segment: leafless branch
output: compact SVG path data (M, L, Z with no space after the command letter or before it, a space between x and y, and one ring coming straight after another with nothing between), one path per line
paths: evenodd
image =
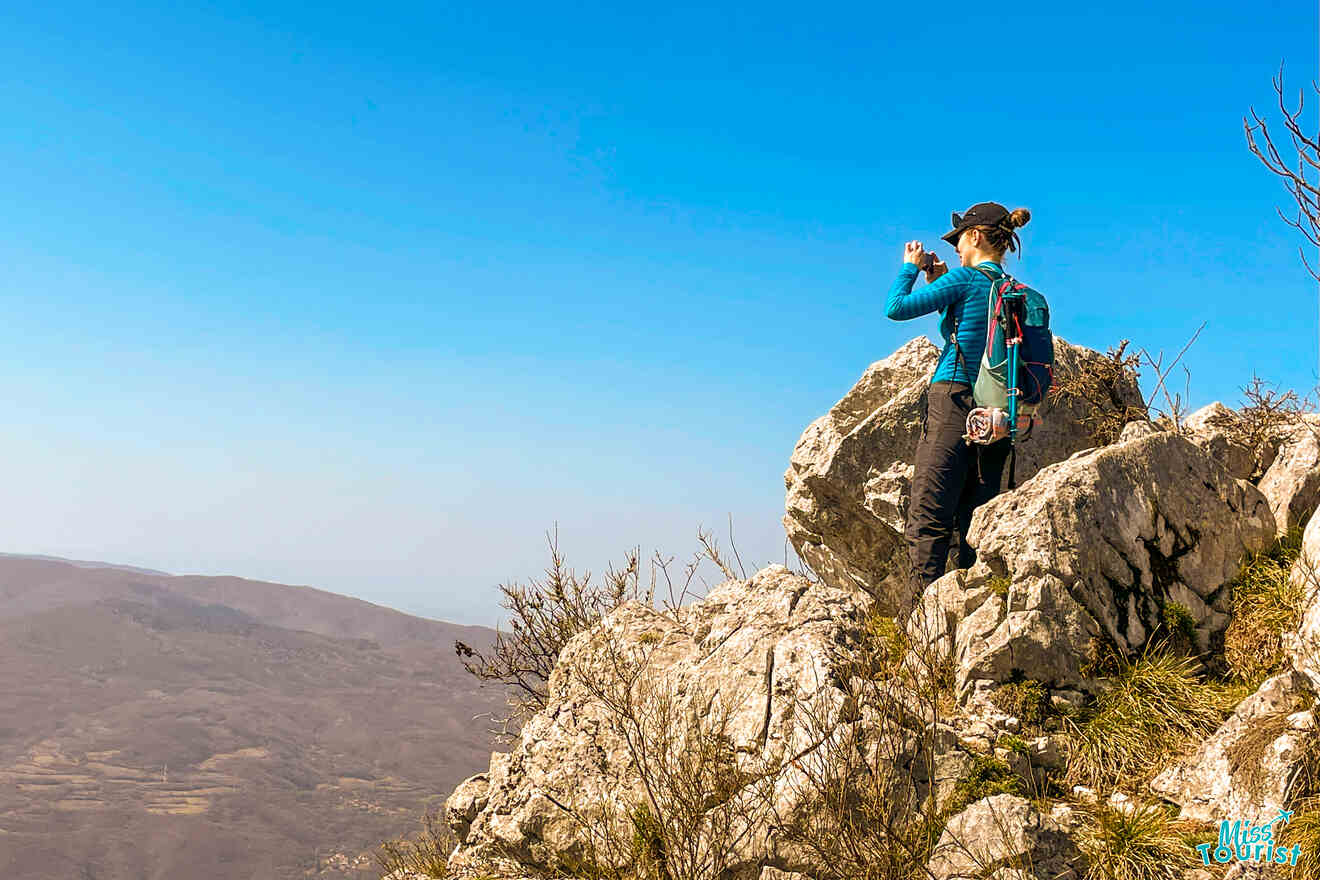
M1156 395L1162 394L1167 406L1164 410L1151 406L1151 410L1171 420L1174 431L1182 431L1187 403L1185 396L1175 393L1170 393L1167 386L1167 378L1206 327L1207 322L1201 324L1167 367L1163 366L1164 352L1159 352L1158 357L1151 355L1144 347L1138 352L1144 364L1151 367L1157 376L1157 382L1150 399L1155 399ZM1189 372L1186 380L1190 382Z
M728 518L729 538L730 548L738 565L741 578L746 580L747 574L734 540L732 514L729 513Z
M1297 207L1296 220L1290 219L1279 209L1279 216L1290 226L1300 231L1312 246L1320 247L1320 189L1313 181L1315 171L1320 171L1320 134L1310 136L1303 130L1304 90L1299 89L1295 109L1290 109L1285 93L1282 63L1278 73L1272 80L1284 128L1291 142L1291 152L1295 154L1295 161L1290 162L1280 150L1269 130L1267 121L1251 106L1248 117L1243 118L1244 131L1249 149L1271 172L1281 178ZM1303 263L1314 278L1320 281L1320 274L1307 257L1304 248L1299 248ZM1312 89L1320 93L1320 88L1313 80Z

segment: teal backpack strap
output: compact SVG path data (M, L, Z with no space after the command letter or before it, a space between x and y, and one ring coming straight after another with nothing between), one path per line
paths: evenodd
M987 328L993 318L995 302L995 281L1001 281L1010 282L1014 279L997 266L995 267L1000 270L998 275L985 268L982 263L974 268L979 272L989 279L991 283L987 306ZM1004 288L1001 286L1001 295Z
M1012 277L999 268L999 274L995 274L983 267L984 264L973 267L992 282L991 290L992 294L994 291L993 282L1002 280L1013 281Z

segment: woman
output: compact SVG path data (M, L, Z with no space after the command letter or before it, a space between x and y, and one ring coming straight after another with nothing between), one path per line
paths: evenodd
M888 295L887 314L890 319L905 320L940 311L940 336L946 341L931 382L924 396L922 429L917 448L905 534L917 584L922 588L944 573L953 532L958 531L958 568L970 567L976 556L966 540L974 508L998 494L1003 468L1009 452L1008 438L986 446L969 444L963 439L966 417L973 406L972 391L986 341L988 301L992 278L1001 275L1004 251L1017 251L1021 244L1015 230L1029 222L1030 212L1023 208L1011 212L994 202L975 204L962 215L952 214L952 230L941 238L956 248L961 266L951 271L915 240L905 244L903 265ZM927 284L914 294L911 289L922 266L926 265Z

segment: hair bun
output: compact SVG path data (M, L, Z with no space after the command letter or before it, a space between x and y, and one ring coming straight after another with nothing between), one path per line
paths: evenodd
M1029 210L1024 208L1019 208L1010 213L1009 218L1011 223L1014 228L1019 228L1024 226L1031 220L1031 214Z

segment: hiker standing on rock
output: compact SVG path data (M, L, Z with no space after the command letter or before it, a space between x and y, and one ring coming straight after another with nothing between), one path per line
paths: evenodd
M922 397L923 424L917 447L905 533L910 558L918 583L924 587L944 573L953 532L956 528L959 537L958 568L970 567L976 555L965 539L975 508L998 494L1011 443L1007 438L985 445L969 444L964 438L967 416L974 406L972 389L986 344L988 303L993 278L1001 275L1004 251L1017 251L1021 244L1015 231L1030 221L1030 212L1024 208L1010 212L997 202L975 204L963 214L952 213L952 230L941 238L957 250L961 266L952 270L915 240L905 244L902 267L888 294L887 317L904 321L938 311L941 316L939 331L945 343L929 387ZM913 293L914 281L923 269L928 283Z

